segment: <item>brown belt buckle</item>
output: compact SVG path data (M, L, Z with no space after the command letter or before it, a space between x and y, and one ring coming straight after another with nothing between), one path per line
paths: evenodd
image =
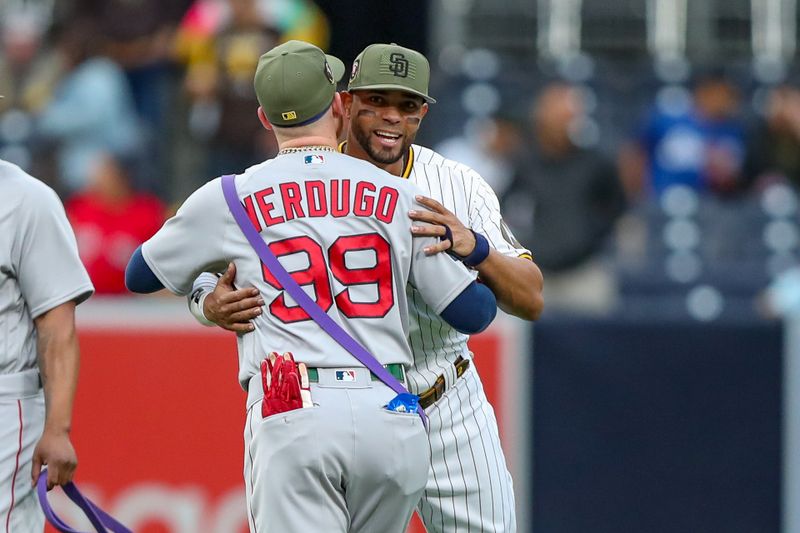
M419 405L424 409L425 409L437 402L444 395L446 382L444 375L439 375L436 380L433 386L422 392L419 396ZM454 362L453 364L456 370L457 379L461 377L469 367L470 362L469 359L464 359L463 356L459 356Z
M454 363L456 370L457 378L461 377L469 367L470 363L470 359L465 359L461 356L459 356Z

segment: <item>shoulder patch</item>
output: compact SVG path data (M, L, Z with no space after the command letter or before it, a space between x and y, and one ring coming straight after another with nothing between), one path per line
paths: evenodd
M513 234L511 230L502 218L500 224L501 233L504 240L509 244L515 248L525 248L516 238Z

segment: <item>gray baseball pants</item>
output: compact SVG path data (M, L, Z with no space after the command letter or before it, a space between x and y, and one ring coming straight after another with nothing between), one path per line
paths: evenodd
M261 405L263 394L260 374L251 378L248 391L244 469L249 524L252 533L368 533L403 533L426 485L430 461L426 432L418 415L388 411L382 407L396 395L381 382L373 380L365 368L354 368L352 373L343 374L340 369L319 369L319 383L310 383L314 407L299 409L262 418Z

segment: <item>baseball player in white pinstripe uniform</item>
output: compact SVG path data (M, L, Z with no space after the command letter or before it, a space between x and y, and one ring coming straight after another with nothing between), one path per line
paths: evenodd
M48 466L48 488L70 482L77 464L77 458L69 437L73 402L78 376L79 355L74 318L75 306L89 297L94 289L78 254L76 240L59 199L54 191L13 164L0 160L0 307L0 531L7 533L42 533L44 517L32 485L44 465Z
M425 431L416 411L416 399L406 393L403 408L393 408L395 392L385 384L370 378L370 371L322 329L306 306L299 307L272 266L262 263L227 209L222 184L235 180L238 193L229 191L233 205L243 201L242 218L254 226L255 239L261 238L324 314L370 351L399 381L414 359L409 344L407 285L414 286L436 315L461 331L478 332L487 327L496 312L496 299L490 290L476 282L464 267L442 255L423 252L437 243L437 238L413 239L406 211L423 208L414 200L421 192L412 183L404 182L368 163L336 152L336 134L343 107L334 83L344 74L344 64L307 43L292 40L262 55L255 79L261 122L274 131L281 149L275 158L247 169L242 175L213 180L193 193L172 219L135 253L126 271L126 283L134 292L151 292L165 287L178 294L188 294L199 271L223 267L230 261L238 265L237 280L257 286L270 303L257 321L258 329L239 338L239 381L248 391L245 472L251 532L297 532L402 533L426 484L429 461ZM272 369L296 365L264 357L271 352L293 352L299 364L282 379ZM289 394L293 379L296 395ZM307 397L299 390L303 382Z
M398 46L377 44L368 47L355 59L347 92L342 94L349 129L347 139L339 148L346 153L371 162L391 173L413 182L429 196L419 201L431 210L409 213L412 219L430 224L414 231L417 236L440 236L442 242L427 249L430 254L446 251L472 268L479 279L493 290L502 309L529 321L538 317L542 309L542 276L529 251L520 246L503 221L495 193L473 169L412 143L420 123L433 99L428 96L429 64L420 53ZM467 346L468 337L449 327L409 288L410 339L415 365L408 373L409 390L420 395L430 417L429 440L432 464L428 482L417 510L429 532L456 533L471 531L507 533L516 531L515 505L512 481L505 462L494 412L487 400ZM246 331L252 326L246 322L258 313L259 295L251 288L233 289L228 271L214 290L216 279L205 275L197 280L189 308L202 323L216 323L231 330Z

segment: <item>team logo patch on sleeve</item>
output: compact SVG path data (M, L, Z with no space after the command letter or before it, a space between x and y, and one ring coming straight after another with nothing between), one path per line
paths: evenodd
M319 165L324 163L324 157L319 154L312 154L304 156L304 163L307 165Z
M501 234L505 241L513 247L518 248L523 248L523 246L516 238L504 220L501 219L500 224Z
M335 374L336 381L349 382L354 382L356 379L356 372L353 370L337 370Z

